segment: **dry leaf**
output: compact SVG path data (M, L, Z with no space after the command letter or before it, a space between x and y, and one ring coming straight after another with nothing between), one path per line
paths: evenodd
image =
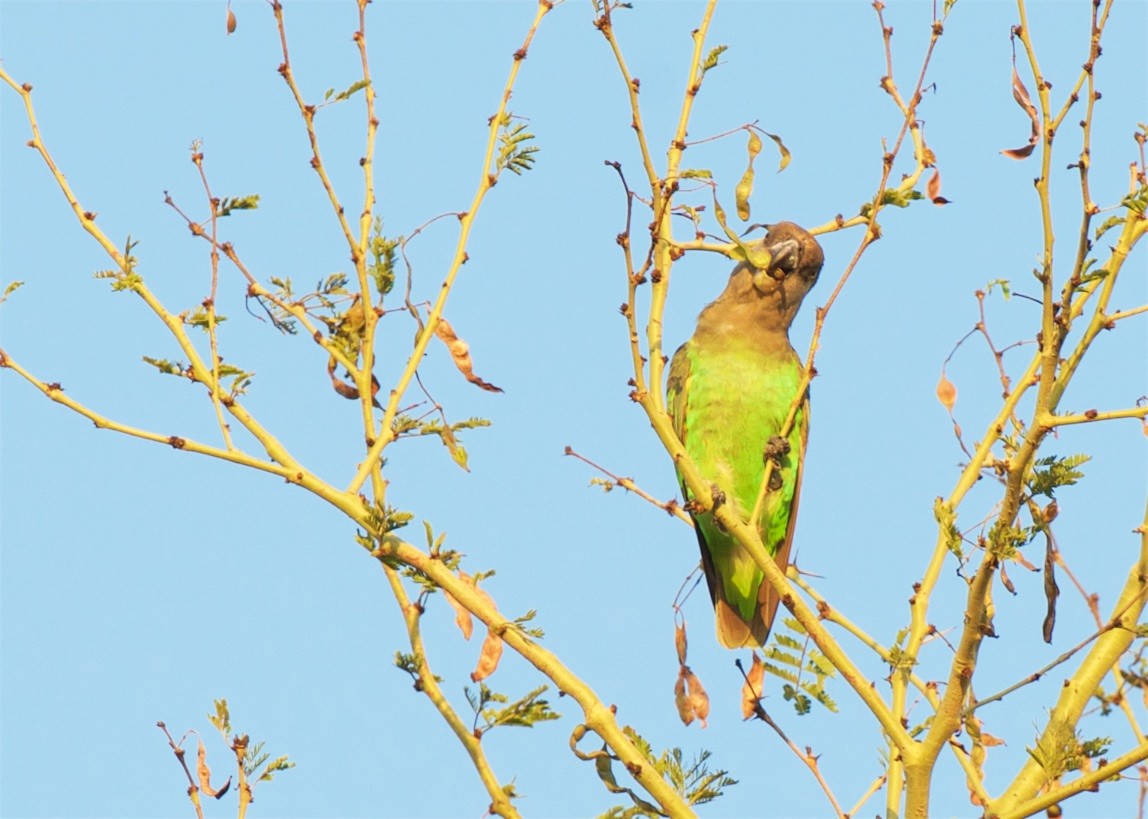
M1040 570L1026 559L1022 553L1019 550L1014 553L1012 560L1031 572L1036 572Z
M683 666L681 670L686 685L689 702L695 714L700 721L703 728L707 727L707 719L710 708L709 697L696 675L688 667Z
M197 757L197 774L199 781L199 788L207 795L219 799L228 791L232 779L229 777L221 789L217 790L210 785L210 777L211 773L206 761L206 750L201 737L198 742Z
M229 35L235 32L237 25L236 17L229 4L227 10L227 22L226 26L228 35Z
M471 675L472 682L478 682L487 678L496 670L503 648L503 642L501 638L495 635L492 631L488 630L475 671Z
M948 204L950 200L940 196L941 186L941 175L938 169L934 168L934 172L926 184L926 195L934 205L943 205Z
M444 596L456 613L455 622L466 640L470 640L473 630L473 620L470 612L459 603L456 598L444 589Z
M1016 70L1014 54L1014 62L1012 74L1012 88L1014 98L1017 102L1028 115L1031 121L1031 132L1029 142L1026 146L1016 149L1008 149L1000 152L1006 156L1015 159L1023 159L1031 155L1035 147L1040 131L1037 111L1030 98L1028 92Z
M780 154L778 173L785 170L790 163L792 155L779 136L767 132L763 132L768 137L775 142Z
M954 384L942 373L940 380L937 385L936 390L936 394L938 399L947 410L951 412L957 399L957 390Z
M478 377L474 372L468 344L457 336L453 328L447 320L440 319L435 328L435 335L446 344L456 366L468 381L484 390L502 393L502 389Z
M758 655L754 651L751 668L746 675L747 679L742 688L742 711L743 719L747 719L754 715L758 706L758 702L762 695L762 689L764 677L764 664Z
M679 625L675 625L675 646L680 665L685 665L687 653L687 646L686 625L684 621Z
M686 691L685 674L685 666L681 666L674 688L675 703L679 716L684 725L689 725L694 721L695 717L694 708Z
M460 571L459 574L460 579L474 587L477 594L488 604L493 608L497 609L496 603L489 593L477 585L472 577L465 572Z
M1046 551L1044 566L1044 590L1047 603L1046 616L1042 624L1042 635L1045 642L1051 645L1056 621L1056 602L1060 592L1055 577L1054 565L1055 561L1055 553L1051 546Z
M457 440L450 426L444 423L440 435L441 439L448 449L452 458L460 467L469 473L468 460L468 454L466 450Z
M1007 157L1018 160L1026 158L1033 153L1035 146L1035 141L1021 148L1015 149L1010 149L1002 150L1001 153Z
M330 357L327 366L327 370L333 389L341 396L350 400L358 399L360 395L359 391L355 385L341 380L335 375L336 363L335 357ZM372 403L374 407L382 409L376 397L380 387L378 379L372 374Z
M753 165L755 157L761 152L762 142L756 132L750 129L747 149L748 157L747 168L735 189L735 196L736 208L739 218L743 221L749 221L750 215L749 198L752 194L754 178L754 170Z
M1017 72L1014 64L1012 72L1012 87L1014 98L1030 117L1033 123L1034 131L1038 129L1038 117L1036 108L1032 102L1026 87Z
M1006 568L1003 563L999 567L999 571L1002 582L1008 592L1014 595L1017 594L1015 586L1009 577L1008 577Z

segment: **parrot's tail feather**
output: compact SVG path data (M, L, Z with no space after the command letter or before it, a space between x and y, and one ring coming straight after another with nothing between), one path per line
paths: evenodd
M715 603L715 622L718 641L726 648L735 649L746 647L754 648L763 646L769 634L769 625L764 618L755 617L752 624L747 623L725 600L719 598ZM776 610L776 598L773 606Z
M719 641L725 648L761 647L765 645L780 603L780 597L771 585L763 579L758 592L758 598L753 617L748 622L739 615L734 607L729 604L720 592L720 584L715 582L710 583L711 595L714 601L716 630ZM774 558L783 573L787 570L790 548L787 540Z

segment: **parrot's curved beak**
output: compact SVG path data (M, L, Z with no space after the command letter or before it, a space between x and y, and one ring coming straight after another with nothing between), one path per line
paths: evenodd
M797 240L790 238L771 245L768 249L771 255L771 261L766 272L776 279L781 279L787 274L793 272L799 266L801 251L801 245ZM779 272L779 276L775 271Z

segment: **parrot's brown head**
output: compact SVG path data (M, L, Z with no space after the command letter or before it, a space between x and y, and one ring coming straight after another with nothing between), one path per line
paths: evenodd
M731 274L727 287L720 297L703 312L702 320L708 319L732 329L732 324L768 331L787 331L805 297L816 283L824 262L824 254L818 242L809 232L792 222L780 222L769 226L766 236L752 249L768 251L768 262L763 254L754 254L751 261L743 262ZM752 262L765 262L763 267L755 266Z
M813 236L801 227L791 222L782 222L771 225L761 244L770 252L771 259L764 273L777 281L786 279L795 274L801 281L792 284L807 283L806 293L816 282L824 262L824 254L819 244Z

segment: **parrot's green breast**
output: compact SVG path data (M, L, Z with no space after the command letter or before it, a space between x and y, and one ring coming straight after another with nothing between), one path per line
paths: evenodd
M749 521L765 472L765 451L771 439L778 435L801 385L802 368L796 354L789 345L761 345L759 337L692 338L673 357L668 387L669 407L677 434L704 478L717 486L742 520ZM764 575L761 569L709 513L695 515L703 548L707 549L725 599L745 621L753 620ZM780 457L756 527L769 553L775 556L787 538L800 475L807 409L801 406L788 436L789 452Z

